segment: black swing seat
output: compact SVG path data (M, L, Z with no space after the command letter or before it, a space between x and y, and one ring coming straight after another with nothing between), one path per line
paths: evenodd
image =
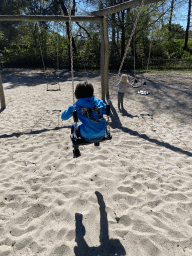
M90 142L86 141L81 138L77 137L76 136L75 134L71 134L71 139L74 146L87 145L94 143L95 146L99 146L100 142L106 141L107 140L111 140L112 138L111 134L108 132L107 131L107 135L102 139L94 142Z
M61 91L61 89L47 89L47 91Z
M61 91L60 86L58 82L51 82L53 83L49 83L47 86L47 91ZM48 85L56 87L57 85L57 88L49 88L49 86Z

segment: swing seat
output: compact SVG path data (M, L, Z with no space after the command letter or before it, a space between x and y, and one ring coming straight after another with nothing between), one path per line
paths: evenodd
M102 139L94 142L90 142L86 141L81 138L78 137L78 139L75 134L71 134L71 136L70 137L72 142L74 146L87 145L94 143L95 146L99 146L101 144L99 143L107 140L111 140L112 138L111 134L108 132L107 131L107 135Z
M61 89L47 89L47 91L61 91Z
M47 91L61 91L60 86L58 82L50 82L52 83L48 83L47 86ZM51 87L52 87L53 86L57 88L48 88ZM49 85L50 85L51 86L49 86Z
M141 84L137 83L136 82L136 86L135 84L131 86L134 88L138 88L141 87Z

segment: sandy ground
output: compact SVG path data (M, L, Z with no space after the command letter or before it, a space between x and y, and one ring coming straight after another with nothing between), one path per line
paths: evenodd
M60 77L61 91L53 92L46 91L47 86L45 76L41 70L5 69L2 73L3 82L7 108L0 112L0 256L38 256L120 256L124 255L133 256L192 256L192 250L192 87L192 73L149 73L137 74L140 82L146 80L147 86L139 88L130 88L125 97L124 103L125 111L119 111L117 107L116 82L115 73L110 73L111 127L112 140L101 143L98 148L93 145L81 146L81 158L73 159L70 137L70 127L74 120L61 121L59 110L64 110L72 103L73 97L69 72L61 72ZM75 85L80 81L88 80L95 86L95 96L100 98L101 93L99 72L84 72L75 72ZM148 96L137 94L138 89L146 90L151 93ZM49 82L57 81L54 73L50 73L48 78ZM56 88L53 84L49 87Z

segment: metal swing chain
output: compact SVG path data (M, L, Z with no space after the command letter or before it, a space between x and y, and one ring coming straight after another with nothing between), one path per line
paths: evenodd
M59 86L59 90L60 90L60 86L59 75L59 41L58 43L59 39L59 34L58 36L59 32L59 27L58 29L59 25L58 23L57 26L57 82Z
M47 87L47 89L48 91L49 83L47 74L44 60L43 53L40 41L40 37L38 31L37 32L38 43L39 45L40 51L43 65L43 69L46 77ZM59 75L59 57L58 42L58 25L57 28L57 82L59 86L59 90L60 90ZM37 26L37 21L36 24Z
M40 41L40 37L38 32L37 30L37 34L39 46L42 60L44 72L46 77L47 86L47 90L48 90L48 86L49 82L48 84L48 78L45 66L43 55L42 49ZM36 24L37 26L37 21Z
M75 123L75 125L73 133L74 138L77 139L76 131L77 127L77 123L78 119L77 115L75 111L75 100L74 83L74 78L73 61L73 50L72 46L73 48L72 41L72 31L71 14L71 2L72 1L68 0L68 4L69 20L69 28L70 44L70 51L71 67L71 72L72 86L73 102L73 116Z
M130 46L131 41L135 32L135 30L137 26L138 21L139 21L141 11L141 7L140 9L138 13L137 17L134 24L132 32L127 45L123 58L120 65L118 73L116 77L117 84L118 84L120 75L125 59L127 55L128 50ZM144 5L144 1L146 0L142 0L140 8L141 6L142 7Z
M152 43L154 31L154 27L152 27L152 32L150 45L149 54L147 64L147 71L148 71L150 60L151 55Z
M74 106L75 101L74 88L74 78L73 63L73 55L72 40L72 30L71 15L71 2L72 1L68 0L68 4L69 20L69 28L70 44L70 51L71 67L71 71L72 85L73 101L73 110L75 110L75 104Z
M118 72L118 78L120 75L120 73L124 63L124 61L126 57L128 50L129 49L132 38L135 32L136 27L141 13L141 8L140 9L139 11L135 22L134 25L131 35L126 48L122 61ZM142 8L143 5L145 0L142 0L141 5Z
M149 53L147 63L147 72L148 72L150 61L151 56L152 44L153 37L154 31L154 25L153 23L152 29L151 42L150 40ZM146 78L145 76L145 80L143 84L144 85L146 85Z
M136 79L135 75L136 63L135 56L136 58L135 54L136 56L135 52L136 54L135 50L136 52L135 39L135 33L134 36L134 40L133 38L134 42L134 50L133 48L134 54L134 78Z

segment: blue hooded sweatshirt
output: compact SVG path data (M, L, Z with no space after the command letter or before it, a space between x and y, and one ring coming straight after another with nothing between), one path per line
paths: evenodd
M103 117L103 114L106 114L106 105L103 101L92 96L93 97L83 98L79 99L75 104L75 110L77 111L77 115L79 119L82 123L80 126L80 132L83 137L87 139L93 139L101 137L105 135L106 129L106 121ZM63 120L68 120L72 115L73 109L73 105L69 105L68 109L63 112L61 116L62 121Z

